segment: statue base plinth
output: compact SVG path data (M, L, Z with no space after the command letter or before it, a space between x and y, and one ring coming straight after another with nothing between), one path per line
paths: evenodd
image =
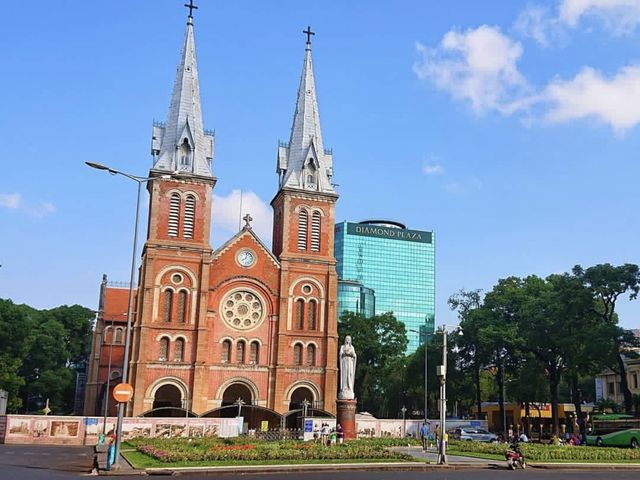
M341 399L337 399L336 403L337 405L337 424L340 424L343 430L344 440L351 440L357 438L356 421L356 407L357 403L355 399L351 400Z

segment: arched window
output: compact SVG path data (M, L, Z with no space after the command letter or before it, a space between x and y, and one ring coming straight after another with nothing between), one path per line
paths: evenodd
M186 313L187 299L188 295L186 290L181 290L178 295L177 318L177 322L184 323L186 320Z
M169 352L169 339L166 337L162 337L160 340L159 351L159 355L158 357L160 361L167 361Z
M257 341L253 341L250 345L250 363L253 364L258 364L259 362L259 351L260 347L258 342Z
M184 225L184 238L189 239L193 239L195 215L196 200L194 195L187 195L185 204Z
M303 349L301 344L295 344L294 347L294 365L299 366L303 365L302 364L302 351Z
M308 218L308 214L306 210L302 209L299 213L298 226L298 249L303 251L307 249L307 240Z
M118 344L122 344L123 342L123 330L121 327L117 327L119 328L116 328L115 339L115 343Z
M179 230L180 206L181 200L180 195L175 192L171 195L170 202L169 214L168 227L168 237L177 237Z
M184 360L184 345L185 343L183 339L178 339L175 341L175 345L174 350L175 348L174 357L176 362L183 362Z
M104 344L113 343L113 338L114 334L111 326L107 326L104 330Z
M311 232L311 250L315 252L319 252L320 250L321 221L321 216L319 212L315 211L312 215Z
M315 366L316 364L316 350L315 345L312 344L307 347L307 352L306 365L309 366Z
M315 300L311 300L308 305L308 326L309 330L316 330L317 326L316 327L317 309L317 303Z
M301 330L304 328L304 300L300 299L296 301L296 310L295 314L296 324L296 329Z
M180 146L180 169L185 169L191 166L191 148L188 140L189 139L185 138Z
M316 170L315 166L313 162L313 158L309 158L306 167L306 186L309 188L314 188L316 185Z
M222 363L229 363L231 358L231 341L229 340L224 340L222 344L222 357L221 359Z
M173 298L173 291L169 289L164 291L163 314L163 320L166 322L170 322L172 318Z
M244 364L245 362L245 354L246 346L244 341L240 340L237 344L236 351L236 363L240 364Z

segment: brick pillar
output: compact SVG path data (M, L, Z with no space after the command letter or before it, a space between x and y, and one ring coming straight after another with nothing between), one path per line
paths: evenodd
M347 400L339 399L336 401L337 409L337 418L336 422L342 426L345 441L355 439L357 439L356 418L355 419L356 411L356 400Z

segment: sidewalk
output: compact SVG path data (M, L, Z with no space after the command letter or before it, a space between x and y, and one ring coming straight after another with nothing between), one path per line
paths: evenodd
M460 456L451 455L447 455L448 466L471 466L479 468L485 468L494 465L499 465L501 462L494 460L480 458ZM422 460L428 460L433 465L437 464L437 450L432 449L425 451L419 446L412 446L408 447L393 447L392 450L409 455Z

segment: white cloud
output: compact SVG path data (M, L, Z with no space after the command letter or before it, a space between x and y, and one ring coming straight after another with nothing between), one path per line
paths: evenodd
M507 115L527 106L522 101L528 88L527 82L517 68L517 64L523 52L521 44L502 34L499 28L483 25L475 29L470 29L462 33L452 30L445 34L439 46L434 49L417 43L416 48L421 58L412 67L419 79L432 81L437 87L450 93L454 98L470 102L472 108L478 115L493 109Z
M240 229L244 224L243 218L248 212L253 219L251 224L254 231L266 245L271 245L272 225L272 208L252 191L234 190L226 196L213 195L212 216L213 243L218 246L224 243ZM242 211L240 211L240 204L242 200Z
M640 123L640 66L629 66L623 68L614 75L607 78L600 72L590 67L584 67L572 80L565 80L557 79L549 83L545 90L543 97L549 104L549 109L546 114L546 119L551 122L564 122L579 119L593 118L610 125L620 134Z
M39 205L34 207L25 207L25 210L31 215L37 218L42 218L56 211L56 207L52 203L48 202L44 202Z
M552 14L547 6L533 5L528 5L519 15L513 26L514 30L524 37L531 38L541 45L545 47L555 46L564 41L565 35L560 20Z
M0 194L0 207L12 209L18 209L21 204L21 195L18 193L11 194Z
M426 164L423 164L422 171L424 175L430 176L441 175L445 173L445 170L443 166L439 164L428 163L424 163Z
M18 211L24 212L36 218L42 218L51 213L55 212L56 210L55 206L49 202L44 202L38 205L34 206L23 203L22 195L18 193L14 193L12 194L0 194L0 207L2 207Z
M606 28L616 34L624 34L632 32L640 23L640 1L636 0L561 0L559 7L559 19L566 24L575 28L584 17L594 17L603 22Z

